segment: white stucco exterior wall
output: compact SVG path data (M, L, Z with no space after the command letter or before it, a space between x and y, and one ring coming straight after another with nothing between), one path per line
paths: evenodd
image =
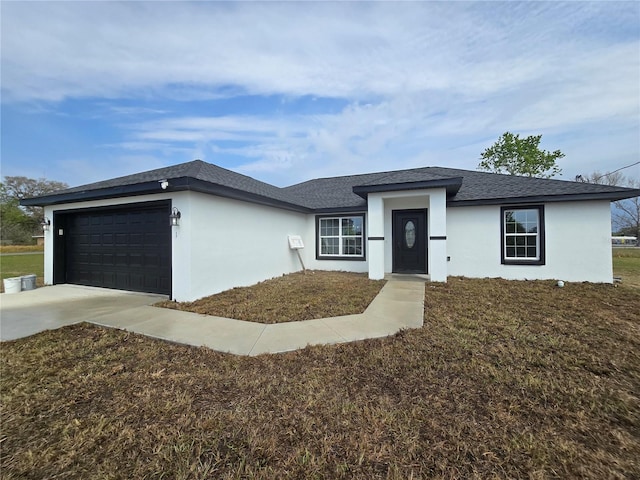
M185 198L176 199L174 203L182 212L180 230L174 240L174 264L173 287L175 299L179 301L193 300L235 287L251 285L276 276L301 270L300 262L295 251L289 248L287 235L302 235L306 250L314 241L305 234L307 227L307 215L290 211L188 191ZM191 279L187 289L180 284L185 279Z
M375 280L380 280L384 278L386 267L385 259L386 245L388 241L386 234L385 221L385 207L383 198L381 194L369 194L367 199L368 205L368 212L369 226L368 237L376 238L372 240L367 240L369 264L369 278Z
M481 278L488 277L499 277L509 279L561 279L567 281L581 281L612 283L613 277L610 239L611 231L610 203L606 201L562 202L545 204L545 234L546 256L545 265L501 265L500 206L456 207L449 208L447 212L447 254L451 257L447 267L449 275Z
M102 200L45 207L45 215L53 221L55 212L98 207L108 207L170 199L173 207L177 207L181 213L180 226L171 228L172 242L172 298L181 301L190 301L237 286L250 285L270 278L303 269L296 253L288 247L288 234L302 235L305 246L303 257L314 249L314 237L307 234L308 215L194 192L164 192L157 194ZM53 284L53 250L54 230L53 224L51 230L45 233L45 284Z
M446 189L438 189L430 192L430 206L428 214L428 230L427 234L428 242L428 260L430 280L436 282L446 282L448 269L447 264L447 228Z
M54 234L53 213L54 209L51 207L44 207L44 216L48 218L52 223L49 231L44 231L44 284L49 285L53 284L53 244Z

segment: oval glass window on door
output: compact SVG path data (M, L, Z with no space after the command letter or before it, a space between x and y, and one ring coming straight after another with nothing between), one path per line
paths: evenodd
M416 229L415 225L413 221L408 221L405 225L405 241L407 248L411 249L415 245L416 237Z

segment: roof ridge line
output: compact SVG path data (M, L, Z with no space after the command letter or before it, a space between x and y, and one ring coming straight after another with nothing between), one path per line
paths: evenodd
M201 172L203 168L205 163L202 159L196 159L189 163L192 163L193 167L196 167L192 173L192 168L189 168L188 173L187 171L187 176L190 176L194 178L198 178L198 176Z

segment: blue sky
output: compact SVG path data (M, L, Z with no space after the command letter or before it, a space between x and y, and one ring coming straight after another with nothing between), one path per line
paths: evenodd
M542 134L542 148L564 151L562 178L617 169L640 160L640 2L374 2L321 3L311 2L191 2L3 1L1 5L1 174L48 178L77 185L199 158L280 186L319 177L435 165L475 170L481 152L507 130L525 135ZM640 178L640 164L623 171L628 176Z

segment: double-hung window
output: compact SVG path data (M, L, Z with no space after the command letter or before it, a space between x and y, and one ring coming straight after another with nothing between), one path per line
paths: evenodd
M543 265L545 261L544 228L544 206L527 206L525 207L501 207L501 247L503 264L538 265Z
M349 259L362 260L365 258L364 253L364 215L351 216L337 216L317 217L317 232L318 236L317 255L317 259Z

